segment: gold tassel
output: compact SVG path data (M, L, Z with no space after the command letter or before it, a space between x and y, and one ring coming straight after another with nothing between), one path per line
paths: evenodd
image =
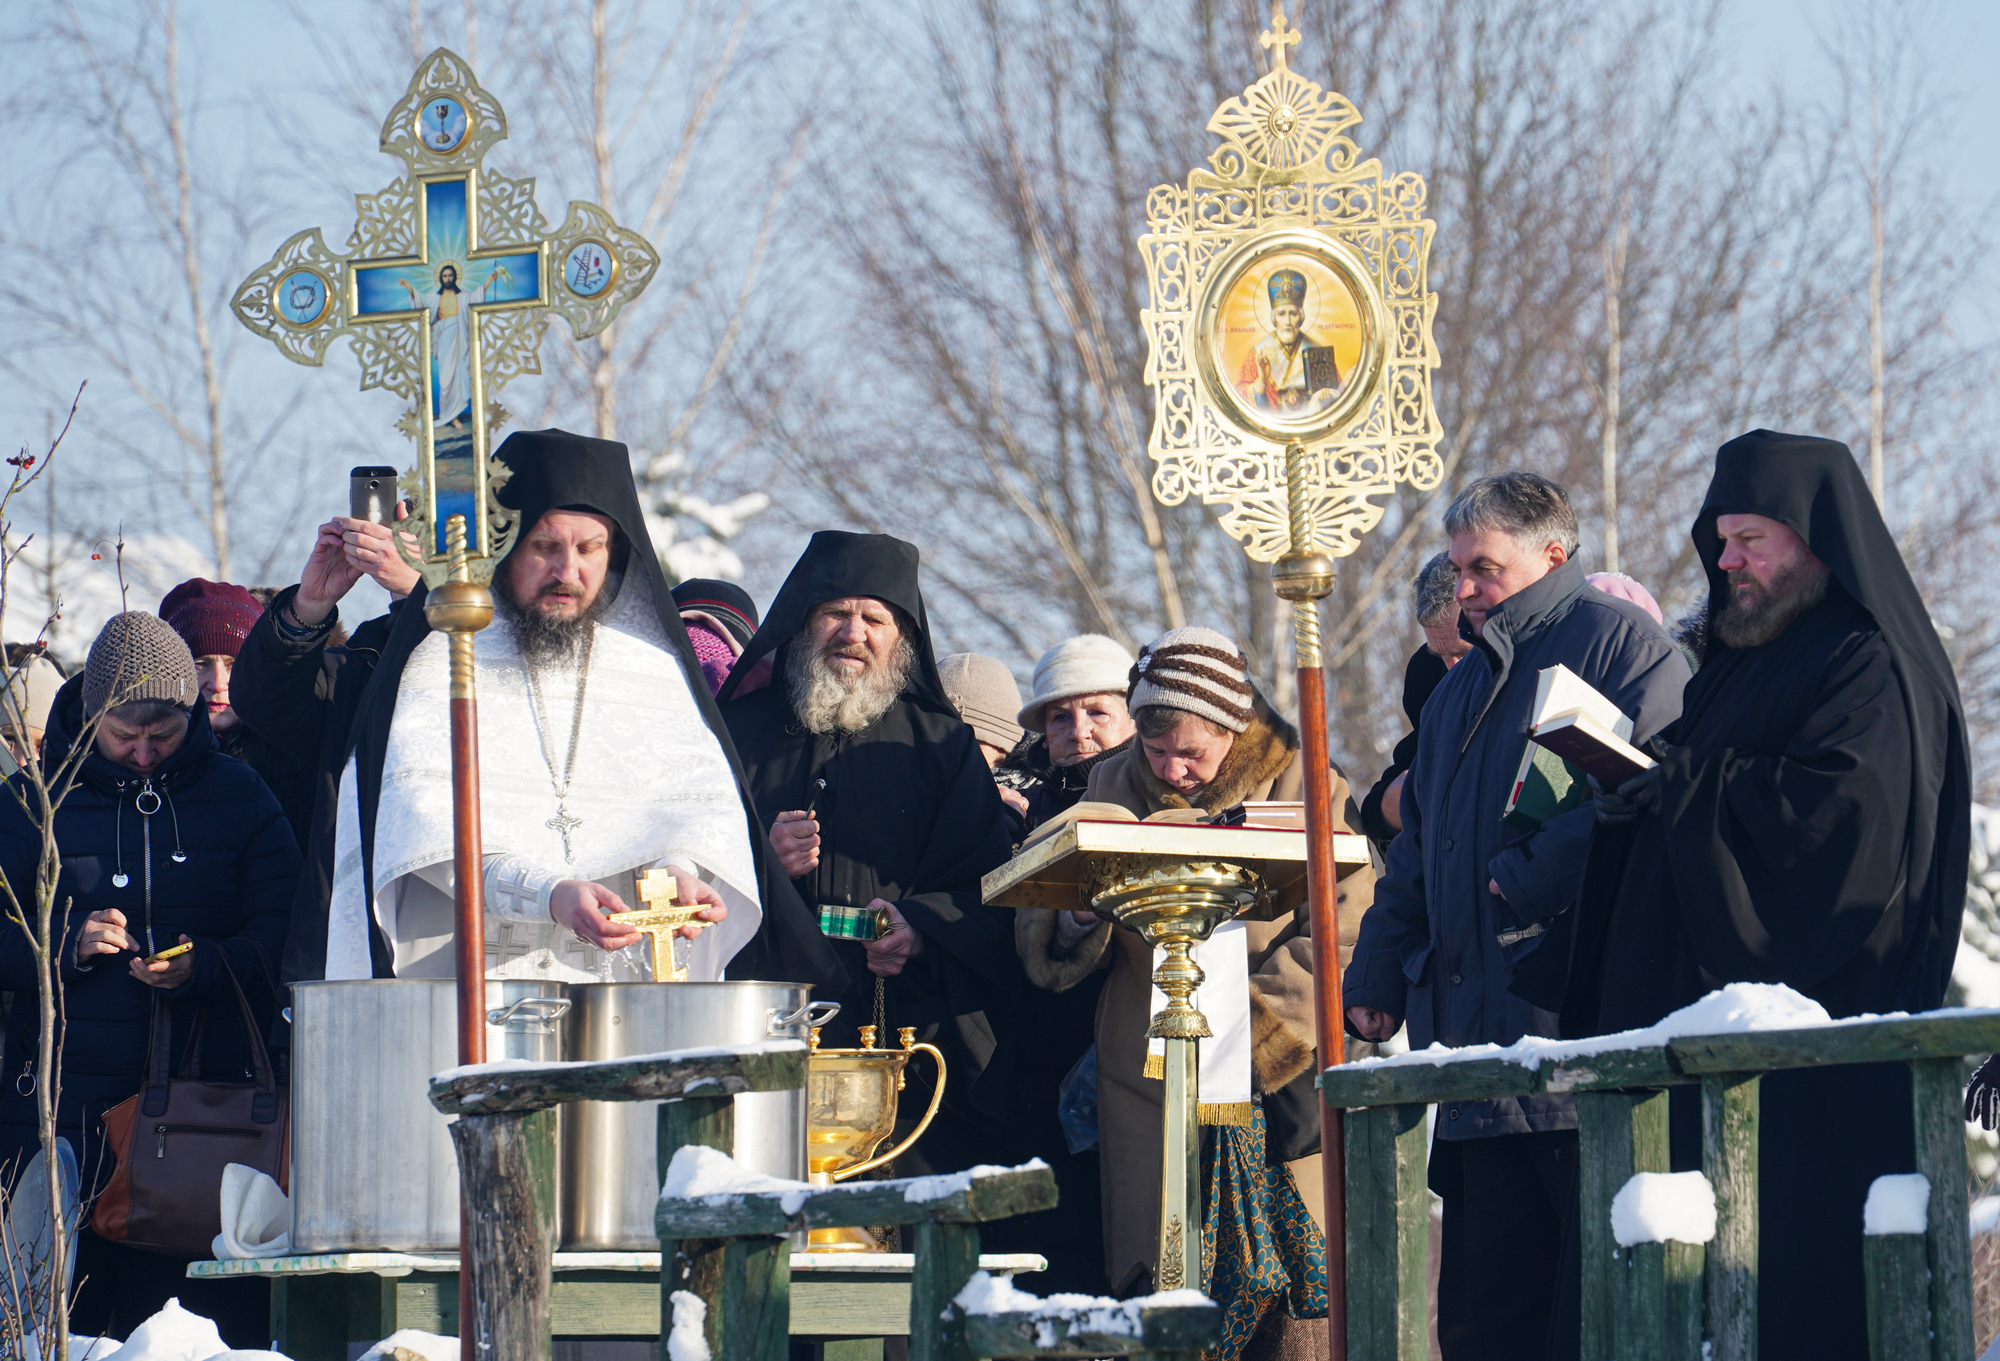
M1142 1073L1145 1078L1164 1081L1164 1054L1149 1052L1145 1060Z
M1202 1125L1246 1127L1251 1126L1253 1109L1251 1102L1233 1102L1229 1103L1198 1103L1198 1123Z

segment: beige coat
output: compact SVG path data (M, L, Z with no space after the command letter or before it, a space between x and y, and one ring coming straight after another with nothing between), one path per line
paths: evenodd
M1016 935L1030 980L1053 991L1067 990L1101 967L1110 969L1095 1016L1103 1221L1107 1274L1114 1290L1127 1290L1156 1265L1164 1083L1142 1075L1150 1017L1151 953L1137 934L1102 922L1069 951L1062 950L1052 911L1017 910ZM1213 780L1190 801L1154 775L1137 742L1092 772L1086 799L1118 803L1143 818L1164 808L1197 806L1212 812L1249 800L1294 800L1303 797L1296 729L1257 698L1252 726L1237 738ZM1258 1094L1280 1088L1310 1068L1315 1040L1310 938L1290 918L1247 925L1254 1089ZM1373 869L1357 869L1339 882L1337 916L1343 961L1352 948L1361 915L1372 899ZM1289 1164L1317 1221L1322 1213L1318 1155ZM1336 769L1332 783L1336 829L1345 832L1359 821L1346 781Z

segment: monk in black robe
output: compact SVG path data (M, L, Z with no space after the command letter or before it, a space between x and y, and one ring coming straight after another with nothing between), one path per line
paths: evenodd
M1609 1033L1645 1025L1729 982L1783 983L1820 1002L1835 1017L1940 1007L1950 975L1966 889L1970 796L1967 741L1958 687L1934 626L1847 446L1831 441L1756 430L1724 446L1691 536L1709 577L1711 612L1705 653L1656 769L1599 798L1600 832L1585 901L1609 906L1585 926L1564 1021L1565 1033ZM1874 1176L1912 1170L1914 1149L1908 1069L1890 1064L1772 1073L1761 1083L1760 1344L1763 1356L1866 1357L1861 1229L1863 1199ZM1698 1107L1676 1089L1674 1166L1699 1167Z
M890 1044L898 1027L914 1026L945 1053L950 1071L940 1118L914 1151L944 1171L1009 1156L990 1140L1006 1123L1009 1047L1001 1044L1009 1010L1026 982L1012 943L1012 912L981 903L980 877L1010 857L1006 813L975 737L945 696L937 671L913 545L891 537L822 530L813 536L721 690L722 707L761 819L788 873L853 982L836 998L844 1008L822 1035L826 1047L852 1047L859 1026L873 1024L880 977ZM931 1090L927 1061L910 1067L903 1105L920 1114Z

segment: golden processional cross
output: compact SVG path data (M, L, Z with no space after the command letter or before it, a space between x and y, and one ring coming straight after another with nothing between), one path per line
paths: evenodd
M1425 217L1426 186L1416 173L1388 174L1345 134L1363 119L1352 102L1290 70L1289 55L1300 39L1277 4L1261 42L1272 60L1269 72L1213 111L1206 128L1219 139L1206 168L1192 169L1185 183L1158 185L1147 197L1148 232L1138 240L1149 281L1147 382L1155 389L1155 418L1149 442L1155 498L1171 506L1191 498L1227 507L1219 521L1254 561L1271 563L1276 594L1293 604L1306 810L1318 1063L1331 1066L1343 1058L1334 860L1319 603L1334 586L1336 559L1353 553L1400 482L1426 490L1442 481L1441 428L1431 395L1431 370L1438 365L1426 268L1436 224ZM1323 1110L1331 1356L1345 1354L1343 1138L1339 1110ZM1198 1261L1200 1212L1193 1160L1164 1172L1161 1261ZM1193 1039L1178 1039L1156 1018L1152 1034L1167 1036L1167 1149L1193 1147L1197 1058Z
M239 319L299 365L320 366L333 340L347 337L361 365L361 388L386 388L411 403L398 426L417 446L416 468L403 482L428 579L438 585L446 574L446 523L455 513L466 516L469 575L478 583L503 552L510 521L491 498L498 485L488 465L492 434L507 418L496 394L512 377L539 372L539 347L550 313L563 317L578 340L599 333L651 282L660 258L643 236L618 226L599 205L572 201L562 227L552 232L535 201L533 179L514 180L483 167L485 153L509 135L504 110L457 55L441 47L425 58L381 128L380 150L403 160L405 172L380 193L356 195L357 221L344 254L329 250L318 228L297 232L241 284L231 304Z
M638 894L645 907L634 911L607 914L607 920L614 924L637 929L649 938L651 964L654 981L684 982L688 979L689 968L677 958L674 935L683 928L705 929L709 923L697 919L701 904L676 905L677 889L672 872L664 867L646 870L638 881Z

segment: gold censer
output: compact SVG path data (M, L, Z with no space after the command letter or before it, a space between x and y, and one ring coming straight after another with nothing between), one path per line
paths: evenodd
M862 1025L858 1049L821 1049L819 1028L812 1029L808 1089L808 1165L811 1184L830 1185L887 1164L909 1148L924 1133L939 1108L946 1081L946 1064L940 1051L929 1043L916 1043L914 1027L899 1028L900 1049L875 1048L876 1027ZM875 1149L892 1134L908 1062L919 1052L927 1053L938 1067L931 1103L914 1130L889 1152L876 1156ZM877 1252L882 1250L865 1229L858 1228L816 1229L808 1235L808 1252Z

